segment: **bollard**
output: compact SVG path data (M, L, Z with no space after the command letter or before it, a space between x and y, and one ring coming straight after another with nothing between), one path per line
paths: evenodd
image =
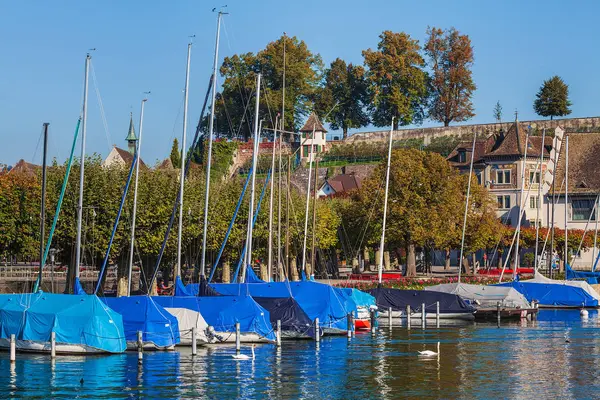
M280 347L281 345L281 320L277 320L276 331L276 341L277 347Z
M376 331L376 318L375 311L374 309L370 309L370 314L371 332L373 335Z
M355 321L354 314L350 313L351 323L351 329L352 337L354 337L356 333Z
M191 333L192 335L192 356L196 356L197 352L197 344L196 327L192 327Z
M393 319L392 316L392 309L390 306L388 309L388 321L389 329L392 330Z
M10 362L13 363L15 362L16 358L16 341L15 334L11 334L10 337Z
M351 339L352 335L352 313L348 313L347 316L347 335L348 339Z
M241 347L240 340L241 342L240 333L240 324L241 323L237 322L235 324L235 336L236 352L239 353L241 349Z
M410 329L411 327L411 310L410 305L407 305L406 308L407 327L407 329Z
M53 330L51 333L51 358L55 358L56 356L56 350L55 333Z
M421 321L422 329L425 329L426 325L426 316L425 303L422 303L421 312Z
M439 328L440 324L440 305L438 300L436 303L436 328Z
M138 331L137 334L137 339L138 359L138 364L140 364L142 363L143 355L143 338L142 331Z
M319 318L315 318L314 322L315 330L315 341L318 342L320 341L320 335L319 322Z
M501 303L499 302L497 302L497 323L498 327L500 327L501 317Z

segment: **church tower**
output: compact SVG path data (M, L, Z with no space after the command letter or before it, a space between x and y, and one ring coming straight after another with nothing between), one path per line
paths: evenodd
M133 122L132 113L130 113L130 123L127 138L126 136L126 140L128 143L128 149L129 153L134 154L136 149L136 143L138 139L137 138L135 134L135 130Z

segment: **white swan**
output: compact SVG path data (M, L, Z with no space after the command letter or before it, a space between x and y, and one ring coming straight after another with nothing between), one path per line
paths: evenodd
M580 310L580 315L582 318L583 319L587 319L589 315L589 312L587 310L583 309Z
M247 360L251 359L254 360L255 358L255 354L254 349L255 345L253 344L251 347L252 355L251 357L245 354L237 354L230 356L234 359L239 360Z
M419 355L424 356L434 356L438 354L439 353L430 350L427 350L423 351L418 351Z

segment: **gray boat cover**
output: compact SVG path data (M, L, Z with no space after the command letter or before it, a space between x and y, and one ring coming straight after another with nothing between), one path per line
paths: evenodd
M499 301L503 307L520 308L530 308L531 306L525 297L518 291L511 287L490 286L460 283L448 283L433 286L425 287L425 290L455 294L459 296L466 302L477 308L483 308L496 307Z

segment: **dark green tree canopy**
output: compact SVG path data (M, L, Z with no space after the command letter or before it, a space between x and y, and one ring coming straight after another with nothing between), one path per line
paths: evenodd
M536 99L534 102L534 110L538 115L546 117L549 116L553 119L553 117L569 115L571 112L570 106L572 104L568 97L568 93L569 89L567 84L558 76L553 76L553 77L545 81L536 95Z
M173 141L173 143L172 148L170 154L170 159L172 164L174 168L180 168L181 164L181 155L179 147L178 139L176 137Z
M389 31L384 31L380 36L377 51L369 49L362 52L365 64L368 68L367 76L369 83L371 119L374 125L380 127L389 125L394 116L394 129L401 125L421 123L424 118L428 95L427 86L428 76L424 69L425 61L420 53L421 49L419 43L404 32L396 33Z

